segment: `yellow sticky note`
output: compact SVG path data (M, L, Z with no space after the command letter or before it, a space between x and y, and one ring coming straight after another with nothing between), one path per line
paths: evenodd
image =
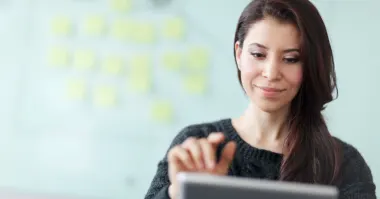
M85 85L85 81L82 79L71 79L68 81L67 88L67 95L70 100L83 100L85 97L85 92L86 88Z
M106 58L105 59L103 63L103 69L106 73L113 74L121 74L123 68L124 62L122 58L117 56L110 56Z
M132 6L132 0L111 0L111 8L116 11L121 12L127 12L131 10Z
M115 88L108 86L100 86L96 88L95 87L94 100L94 104L97 106L103 107L107 107L114 106L116 103L116 92Z
M150 73L151 69L152 71L153 61L150 55L141 54L140 55L136 55L131 58L129 63L130 67L130 69L129 73L133 75L140 74L145 74Z
M176 18L167 19L164 23L163 30L163 34L166 38L179 40L184 38L185 32L185 23L183 19L178 17Z
M158 101L153 103L152 110L151 109L152 119L155 121L163 123L169 123L173 121L174 111L173 105L170 102L166 101Z
M153 65L152 58L148 55L134 55L136 56L132 57L129 64L130 66L128 74L128 83L131 89L138 92L142 93L146 93L147 92L151 89L152 83L152 63Z
M152 23L146 22L138 22L140 23L135 23L134 26L135 32L134 30L133 37L134 41L140 43L153 43L155 40L155 35L156 37L155 30L155 29Z
M75 68L83 70L83 69L87 70L95 66L96 59L95 56L94 52L90 50L77 50L74 55L74 66Z
M110 30L111 34L111 36L119 40L125 41L126 40L131 40L133 39L133 35L136 30L134 29L134 25L133 21L121 19L116 19L113 23Z
M190 48L187 55L187 65L190 70L195 70L204 69L208 67L210 63L210 58L209 53L207 50L207 49L200 47L192 47L194 48Z
M52 31L54 35L61 36L67 36L71 34L72 32L72 23L68 17L63 16L59 16L54 18L53 17L51 24L51 31Z
M94 36L98 36L104 33L106 28L106 23L104 17L100 16L90 16L86 18L84 22L84 27L86 34Z
M167 69L172 70L178 70L183 64L183 57L181 53L175 52L167 52L163 54L162 61L163 66Z
M184 88L187 93L192 94L204 94L206 90L206 86L207 80L205 75L200 75L196 74L198 75L188 75L188 76L184 78L183 83Z
M141 94L145 94L151 91L152 85L152 79L150 75L142 75L142 74L140 75L130 76L128 79L127 83L130 89L134 92L140 93Z
M50 51L48 57L48 61L50 66L60 66L58 67L67 66L69 63L69 51L64 47L53 47Z

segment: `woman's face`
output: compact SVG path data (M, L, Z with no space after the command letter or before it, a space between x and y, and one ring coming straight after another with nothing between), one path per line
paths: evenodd
M272 17L268 17L253 24L249 30L242 46L237 42L235 45L237 64L241 73L242 84L245 91L251 101L262 110L268 112L274 112L284 108L288 108L291 102L298 92L302 81L303 67L300 58L300 35L296 26L289 23L282 23Z

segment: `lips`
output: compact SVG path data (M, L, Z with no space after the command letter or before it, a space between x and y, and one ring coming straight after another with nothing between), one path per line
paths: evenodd
M255 86L259 89L260 89L263 96L268 99L278 99L286 89L282 89L273 87L257 86Z
M285 90L286 89L282 89L270 87L266 87L256 86L259 88L263 90L263 91L270 92L281 92Z

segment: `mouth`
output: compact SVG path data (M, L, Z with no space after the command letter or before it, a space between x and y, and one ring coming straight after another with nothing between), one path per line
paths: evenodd
M266 92L270 92L277 93L285 91L287 89L283 89L272 87L259 86L255 85L256 87Z

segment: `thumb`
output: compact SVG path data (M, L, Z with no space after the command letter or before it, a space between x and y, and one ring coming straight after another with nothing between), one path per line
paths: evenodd
M229 167L232 161L235 154L236 148L236 143L234 142L228 142L225 146L222 151L220 160L215 169L217 174L223 175L227 174Z

